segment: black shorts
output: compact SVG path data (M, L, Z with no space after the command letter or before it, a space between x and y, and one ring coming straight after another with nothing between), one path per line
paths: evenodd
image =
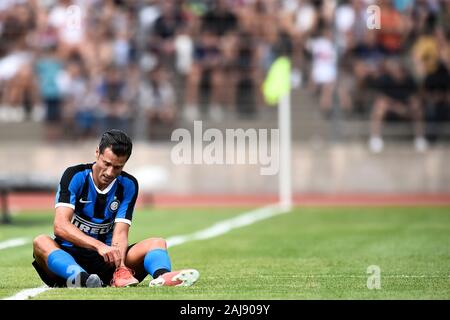
M103 257L96 252L97 251L78 247L65 247L61 246L61 249L69 253L82 268L89 274L97 274L102 281L104 286L110 285L115 270L115 266L104 261ZM67 280L54 274L49 274L35 260L31 263L44 283L50 287L67 287ZM133 276L140 282L147 276L147 273L139 274L137 273ZM133 244L128 247L127 252L135 245Z

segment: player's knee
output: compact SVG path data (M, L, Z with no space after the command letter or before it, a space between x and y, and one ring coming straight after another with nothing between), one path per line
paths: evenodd
M33 245L34 247L39 246L40 243L44 240L45 236L46 235L40 235L36 236L33 240Z
M35 250L43 247L44 245L48 240L48 235L41 234L41 235L36 236L33 240L33 247Z
M167 245L166 240L162 238L154 237L155 238L151 238L147 239L148 249L149 250L160 248L163 249L167 249Z

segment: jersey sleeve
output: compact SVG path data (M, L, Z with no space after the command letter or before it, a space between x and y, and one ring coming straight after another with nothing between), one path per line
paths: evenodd
M128 176L124 181L124 194L123 199L119 206L115 219L115 222L123 222L131 225L132 218L135 205L138 194L139 189L137 180L133 176Z
M55 203L55 208L62 206L69 207L75 209L77 194L80 193L81 187L82 189L84 179L83 178L82 172L73 167L69 167L71 168L66 169L61 179L56 196Z

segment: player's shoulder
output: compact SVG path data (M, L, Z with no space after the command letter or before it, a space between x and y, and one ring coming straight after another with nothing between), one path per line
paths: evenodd
M138 185L138 182L136 178L132 175L124 171L122 171L120 175L122 183L125 184L133 184L137 189Z
M80 164L72 166L66 168L63 175L67 177L67 178L71 178L77 174L79 173L83 173L87 174L90 170L92 168L92 164Z

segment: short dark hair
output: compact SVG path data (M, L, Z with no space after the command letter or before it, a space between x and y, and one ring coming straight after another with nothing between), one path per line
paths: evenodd
M111 148L112 152L117 156L126 156L128 160L131 155L132 151L132 142L128 135L122 131L116 129L112 129L103 133L99 145L99 151L101 155L106 148Z

